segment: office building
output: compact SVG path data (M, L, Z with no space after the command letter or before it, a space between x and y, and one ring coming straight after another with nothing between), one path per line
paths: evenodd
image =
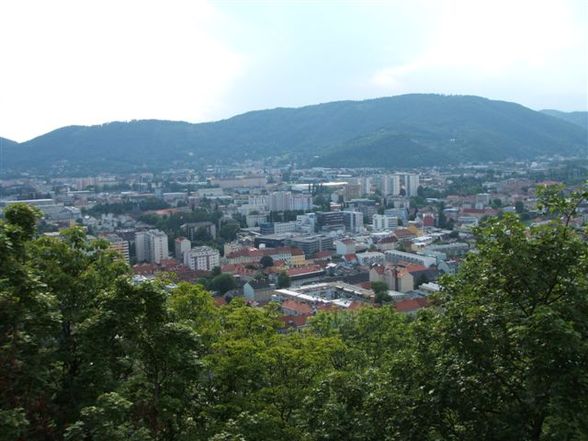
M358 211L346 211L341 212L343 213L343 219L346 231L353 233L359 233L363 230L364 224L363 219L364 221L364 214Z
M349 211L358 211L362 213L365 219L370 223L373 215L377 213L376 203L373 199L361 198L359 199L354 199L349 202L348 207Z
M344 221L344 217L343 212L339 211L332 211L328 212L317 212L317 224L320 230L335 230L339 229L343 230L345 228Z
M302 236L294 237L289 240L290 245L297 248L301 249L304 253L306 257L311 257L317 252L326 250L334 248L333 239L325 236L319 235L312 236Z

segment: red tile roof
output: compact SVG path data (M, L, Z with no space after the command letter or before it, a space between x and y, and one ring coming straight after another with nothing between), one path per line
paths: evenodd
M416 298L410 299L402 300L398 302L393 307L399 312L407 313L408 312L413 312L424 307L428 306L428 300L425 298Z
M322 251L316 252L314 258L317 259L322 259L327 258L332 256L333 252L328 250L324 250Z
M296 315L307 314L312 314L313 310L311 306L305 303L293 300L287 299L282 304L282 309L285 313L287 309L289 311L295 311Z
M355 261L357 261L357 257L355 253L351 253L343 256L344 260L348 262Z
M218 306L222 306L227 304L227 303L224 297L220 296L217 296L213 297L213 299L214 303Z
M283 322L285 328L299 328L305 326L307 319L312 316L310 315L300 315L296 316L285 316L279 317L279 320Z
M305 274L309 274L323 271L322 267L318 265L307 265L309 266L304 266L293 268L286 270L288 276L297 276Z
M404 239L416 237L416 235L407 229L397 229L394 231L394 235L399 239Z
M398 238L392 235L391 236L387 236L383 238L378 242L379 244L394 243L398 242Z
M415 272L426 271L430 269L425 266L417 264L411 264L413 263L409 264L404 267L407 272L411 273Z

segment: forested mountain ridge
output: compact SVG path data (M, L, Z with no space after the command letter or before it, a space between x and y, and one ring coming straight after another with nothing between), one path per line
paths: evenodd
M453 96L413 94L360 101L342 101L296 108L281 108L250 112L217 122L194 124L183 122L148 120L109 123L96 126L73 126L61 128L26 142L5 148L4 161L6 170L45 169L60 166L65 170L124 171L168 167L174 163L200 165L208 163L277 157L285 161L294 160L300 164L360 166L429 166L441 163L532 158L543 155L561 154L566 155L585 154L587 146L586 130L561 119L512 103L471 96Z
M355 311L318 313L303 332L280 332L276 303L254 308L237 298L220 308L200 285L170 286L169 279L133 284L126 263L101 240L90 240L81 228L63 230L60 237L36 236L35 223L40 213L25 203L8 206L0 230L0 441L245 441L410 440L414 441L541 440L585 440L588 436L588 247L570 223L580 202L588 197L588 187L561 198L562 189L554 186L539 193L539 203L546 207L552 221L527 228L514 214L491 219L475 231L478 252L469 254L459 272L442 280L443 289L431 306L410 319L388 307L366 307Z
M0 137L0 144L2 147L7 146L16 146L18 143L12 140L6 138Z
M550 109L546 109L541 111L541 112L551 116L553 116L577 125L587 130L588 130L588 111L584 111L564 112L556 110Z

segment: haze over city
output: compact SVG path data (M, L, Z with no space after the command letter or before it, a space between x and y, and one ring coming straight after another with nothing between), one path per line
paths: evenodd
M313 2L260 2L124 1L81 2L60 0L50 2L29 0L0 3L0 56L4 65L0 73L0 136L22 142L59 127L74 124L97 124L114 120L163 119L199 122L226 118L250 110L352 99L356 100L409 93L469 94L517 102L533 109L586 110L588 97L588 1L513 1Z

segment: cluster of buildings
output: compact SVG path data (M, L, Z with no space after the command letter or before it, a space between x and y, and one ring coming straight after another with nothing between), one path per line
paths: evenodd
M410 313L426 305L428 296L440 289L436 282L440 274L455 272L463 259L475 246L471 230L485 218L503 212L516 212L538 222L542 219L534 189L539 184L508 165L494 166L491 174L480 168L441 171L437 169L393 173L371 170L269 168L255 163L249 163L236 170L211 167L201 171L173 170L160 174L146 173L124 176L104 176L88 178L27 178L1 181L3 195L0 199L0 212L13 203L26 202L42 210L45 226L51 232L72 225L82 225L92 235L103 239L131 265L138 276L151 277L159 271L175 272L182 280L195 281L208 276L217 268L235 277L239 289L229 295L243 295L254 305L273 300L282 303L286 326L303 326L306 318L323 309L352 309L375 303L371 283L380 282L386 285L389 297L399 311ZM148 210L151 216L187 215L196 210L211 214L208 220L181 223L175 231L162 231L143 217L147 203L165 208ZM481 184L477 190L451 193L446 190L464 176ZM235 237L228 239L221 234L227 222L238 223L240 228ZM579 217L573 221L580 225L588 222L588 207L581 205ZM96 214L90 215L92 207L131 207ZM289 286L278 286L280 274L287 274Z

